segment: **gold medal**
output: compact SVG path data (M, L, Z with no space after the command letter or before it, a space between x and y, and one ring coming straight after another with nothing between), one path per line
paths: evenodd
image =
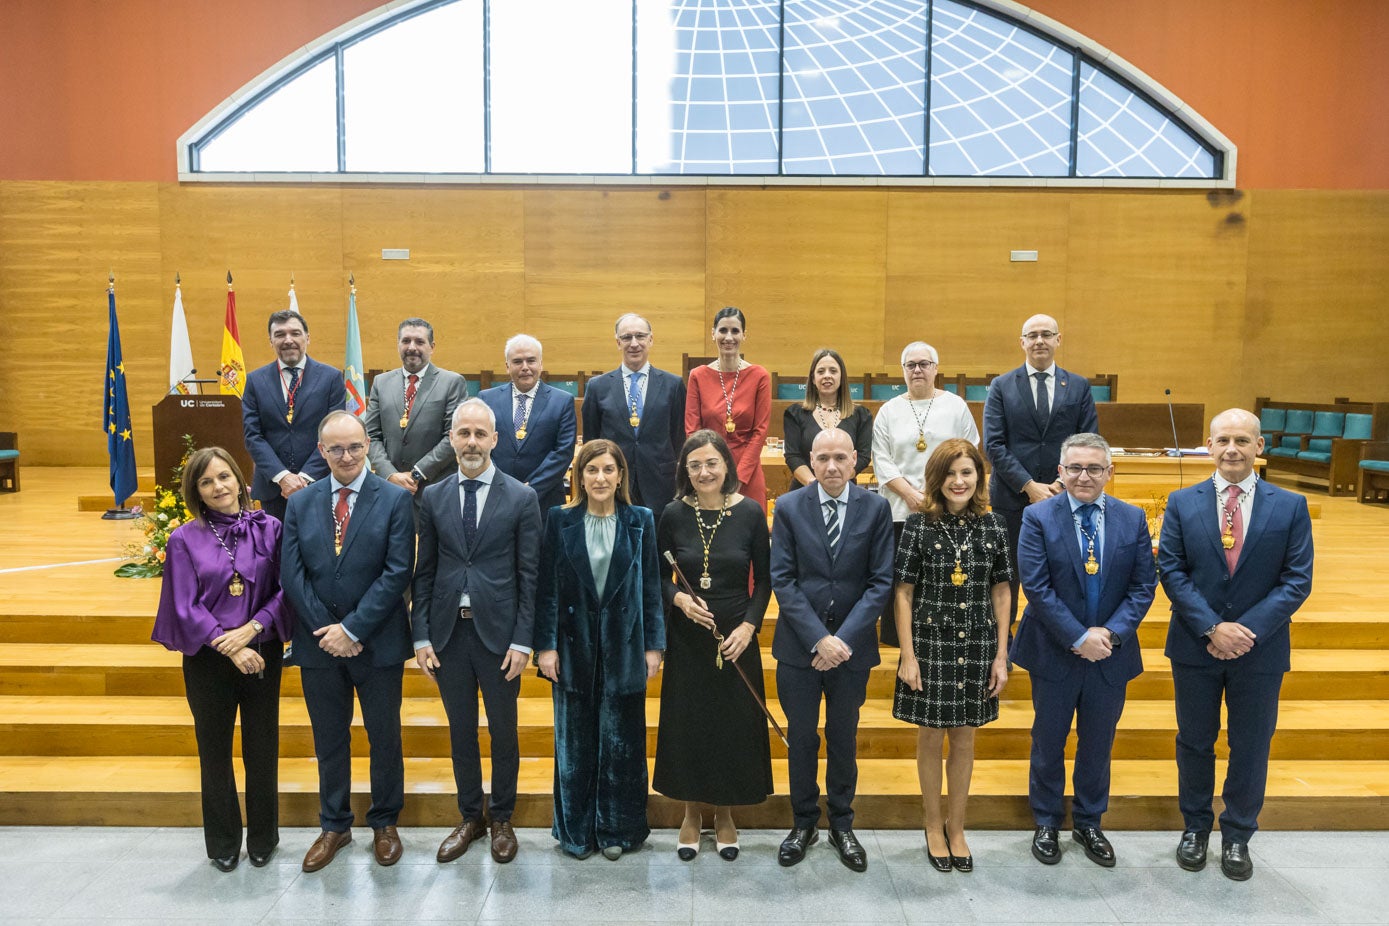
M927 449L927 443L924 437L920 437L916 444L916 448L918 452L925 452Z
M335 555L340 555L342 551L342 544L339 540L335 539L334 543Z
M1084 567L1085 571L1088 575L1094 575L1098 573L1099 569L1099 565L1092 552L1091 553Z
M700 587L706 590L710 588L712 584L711 576L706 571L701 577L699 581Z
M244 592L244 583L238 572L234 572L228 587L228 590L231 596L236 597L242 596Z
M1235 539L1233 535L1229 533L1223 533L1221 537L1221 543L1223 548L1227 550L1232 550L1235 544Z
M294 419L294 411L291 406L286 413L286 419L287 423L292 423Z
M731 433L735 432L736 428L736 425L732 417L727 417L725 424L725 428L726 432Z
M968 575L963 571L959 560L957 559L953 570L950 577L952 582L955 586L962 586L967 581Z
M399 420L399 426L403 429L407 427L409 423L409 418L408 414L402 416Z
M640 423L640 418L634 414L629 417L629 424L634 428L638 427Z
M516 431L516 440L524 440L527 435L527 430L523 427Z

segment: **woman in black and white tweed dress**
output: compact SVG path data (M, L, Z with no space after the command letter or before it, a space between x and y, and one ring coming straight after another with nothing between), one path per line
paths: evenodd
M893 716L918 725L917 762L923 797L923 818L929 861L938 871L971 871L974 863L964 835L965 811L973 765L975 729L998 718L998 697L1006 683L1011 571L1005 523L999 515L988 512L982 457L977 447L963 438L944 441L927 460L922 508L907 519L896 562L895 618L901 646ZM947 735L950 745L945 777L948 785L948 815L941 817L942 749Z

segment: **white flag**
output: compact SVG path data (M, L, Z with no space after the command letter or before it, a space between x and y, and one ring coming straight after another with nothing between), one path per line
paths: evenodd
M176 285L173 309L170 350L169 383L169 392L187 394L191 392L191 386L182 381L190 377L195 371L187 323L181 297L181 288Z

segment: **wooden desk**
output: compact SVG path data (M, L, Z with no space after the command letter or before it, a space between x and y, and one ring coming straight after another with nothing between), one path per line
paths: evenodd
M1115 469L1114 477L1105 489L1111 494L1127 501L1151 501L1154 496L1165 499L1167 495L1181 487L1188 487L1210 477L1215 467L1210 456L1189 456L1181 458L1165 456L1116 454L1113 458ZM1268 461L1264 458L1258 458L1254 463L1257 471L1262 479Z

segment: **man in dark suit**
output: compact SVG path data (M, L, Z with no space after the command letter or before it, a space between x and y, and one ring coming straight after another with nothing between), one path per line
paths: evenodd
M1165 649L1172 665L1177 721L1176 755L1179 777L1179 801L1185 827L1176 853L1179 866L1192 872L1204 868L1213 815L1215 744L1220 728L1222 697L1227 708L1229 757L1220 820L1223 874L1236 881L1250 878L1253 868L1248 849L1264 799L1270 743L1275 731L1282 678L1290 667L1289 620L1311 592L1313 561L1311 523L1305 498L1257 479L1253 466L1264 445L1258 418L1246 410L1230 409L1212 419L1207 445L1217 469L1210 480L1173 493L1168 500L1160 541L1159 569L1172 612Z
M283 521L288 497L328 474L330 468L316 451L318 425L330 411L345 408L345 389L342 371L307 357L309 338L308 324L298 312L287 310L271 314L268 325L270 341L278 359L249 373L242 398L244 441L255 465L251 493L270 514Z
M497 423L498 440L491 460L501 471L530 486L536 492L543 521L550 507L563 504L565 500L564 476L572 465L577 429L573 397L540 381L543 363L541 343L529 335L519 334L509 339L505 346L506 365L512 383L481 391L479 397L493 410Z
M1099 432L1097 415L1088 380L1056 366L1055 353L1062 341L1056 319L1039 313L1024 322L1020 341L1026 360L1024 365L996 378L989 388L984 411L984 449L991 466L989 494L993 510L1001 514L1007 527L1014 578L1012 584L1012 616L1015 620L1018 597L1018 541L1025 507L1064 492L1062 481L1056 478L1062 442L1073 434Z
M1072 838L1083 846L1087 858L1106 868L1116 865L1114 850L1101 829L1101 818L1108 805L1112 744L1125 701L1127 684L1143 670L1136 630L1152 604L1156 583L1151 539L1144 511L1103 493L1113 471L1109 445L1098 434L1084 433L1066 438L1061 447L1059 471L1065 492L1025 509L1017 554L1028 603L1010 650L1013 662L1029 670L1034 712L1028 796L1036 824L1031 851L1045 865L1061 861L1058 831L1064 817L1065 745L1075 717L1077 743L1073 775Z
M432 326L422 318L408 318L398 325L398 349L403 367L382 373L373 379L364 420L370 440L370 460L374 472L415 495L427 482L436 480L453 469L454 456L449 443L449 428L454 408L468 396L463 376L431 364L435 336Z
M811 467L817 481L782 496L777 503L772 535L771 577L780 610L771 653L777 661L777 691L787 722L789 789L795 825L780 846L779 861L784 867L798 863L818 837L818 725L822 696L825 703L826 781L830 839L844 865L859 873L867 868L866 851L854 835L852 802L857 782L856 741L859 711L864 701L870 670L880 662L875 624L890 602L893 577L893 534L891 509L886 500L853 484L857 454L850 435L838 428L821 431L812 444Z
M519 757L517 707L521 676L531 652L541 535L540 514L534 490L501 472L491 460L498 438L492 408L477 398L463 401L453 413L450 440L459 468L424 492L419 514L418 567L413 586L413 636L417 664L437 683L449 720L454 773L461 822L442 843L436 856L439 862L452 862L485 833L480 751L478 743L478 695L480 689L486 711L491 748L491 854L501 864L513 860L518 847L511 820L516 798Z
M415 556L414 522L409 493L365 470L369 440L359 419L344 411L334 411L319 427L319 449L332 474L293 496L287 507L283 539L281 579L286 595L297 613L290 658L301 667L302 686L312 727L319 770L321 833L304 858L303 870L312 872L329 864L339 849L351 842L351 731L354 692L359 703L370 745L371 804L366 820L374 831L374 851L377 862L386 867L398 861L402 847L395 827L405 799L400 717L404 660L412 653L405 597Z
M637 314L625 314L615 324L616 339L623 356L621 367L587 381L582 403L583 433L585 441L605 437L618 445L629 464L632 478L631 489L632 503L651 509L657 521L675 494L675 468L684 439L685 382L678 376L650 366L649 355L654 339L649 322Z

